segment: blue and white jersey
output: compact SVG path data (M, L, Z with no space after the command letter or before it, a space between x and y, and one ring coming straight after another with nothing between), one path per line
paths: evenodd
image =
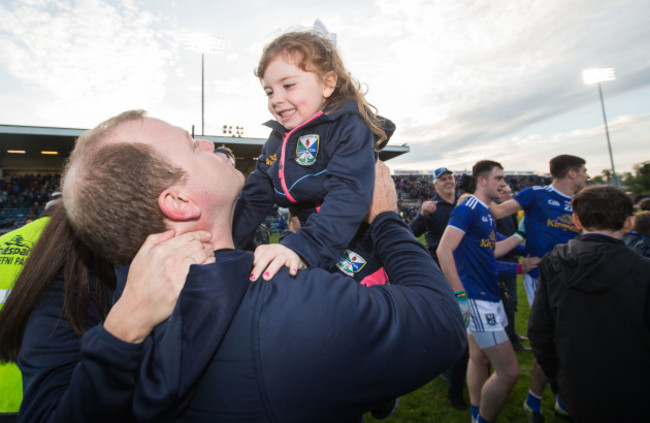
M496 240L496 223L488 207L475 196L471 196L455 208L452 211L448 225L460 230L465 234L461 242L454 252L454 258L458 273L469 298L495 302L500 301L500 293L494 252Z
M526 244L526 253L533 257L541 257L552 250L558 244L563 244L574 238L579 232L572 219L573 210L571 204L572 197L561 193L551 185L546 186L537 186L526 188L513 197L520 205L525 212ZM536 269L529 273L534 277L538 277L538 270Z

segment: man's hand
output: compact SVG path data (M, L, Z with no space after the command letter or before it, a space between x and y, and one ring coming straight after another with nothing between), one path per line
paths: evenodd
M425 217L435 212L437 208L437 201L426 201L422 204L421 208L420 213L423 217Z
M384 163L379 160L377 160L375 167L375 181L373 195L371 205L365 220L369 223L372 223L376 216L385 211L398 211L397 204L397 196L393 179L391 177L389 168Z
M138 343L142 342L155 326L170 316L176 304L179 294L183 287L191 265L210 263L215 261L210 241L212 235L206 231L199 231L187 233L175 237L172 230L159 234L152 234L147 238L134 258L130 267L124 291L107 316L103 326L107 331L125 342Z
M538 265L541 260L539 257L532 257L528 256L521 261L522 269L523 274L529 273L532 270L538 267Z
M291 275L294 277L299 269L303 269L307 267L298 254L289 248L281 244L269 244L258 246L254 253L253 269L250 276L251 281L257 280L261 273L264 280L268 281L272 279L282 266L288 267Z

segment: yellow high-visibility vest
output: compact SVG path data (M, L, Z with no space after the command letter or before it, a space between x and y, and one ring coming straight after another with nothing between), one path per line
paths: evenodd
M42 217L19 228L0 236L0 309L1 309L23 268L24 264L32 249L50 219L49 217ZM0 413L13 413L18 412L22 399L22 379L20 371L14 363L0 365Z

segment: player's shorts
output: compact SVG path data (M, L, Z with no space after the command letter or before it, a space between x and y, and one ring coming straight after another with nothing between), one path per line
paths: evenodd
M509 341L509 338L504 329L500 331L479 332L471 333L474 338L479 348L482 350L492 347L504 342Z
M508 322L503 304L501 300L497 302L469 299L471 314L469 325L467 329L469 333L474 334L483 332L504 331L504 329L508 324Z
M528 301L530 309L532 306L535 295L535 292L537 287L538 279L528 274L523 274L523 281Z

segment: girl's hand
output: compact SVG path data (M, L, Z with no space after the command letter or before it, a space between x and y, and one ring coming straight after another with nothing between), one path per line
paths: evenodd
M303 269L307 267L298 254L281 244L268 244L258 246L254 253L253 269L250 276L251 281L257 280L262 273L262 278L267 282L272 279L282 266L288 267L291 275L294 277L299 269Z
M124 290L120 298L111 309L104 323L104 329L125 342L138 343L142 342L155 326L169 317L175 307L179 294L183 287L191 265L210 263L215 261L210 241L211 233L204 231L189 232L175 237L172 230L159 234L153 234L148 237L132 261Z

